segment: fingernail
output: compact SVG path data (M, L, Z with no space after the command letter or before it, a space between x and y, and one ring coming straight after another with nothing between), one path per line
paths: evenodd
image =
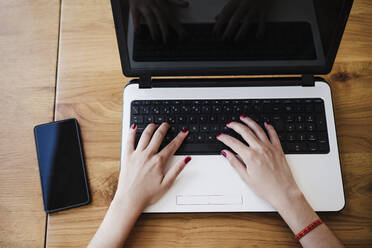
M134 122L131 127L133 129L135 129L137 126Z
M243 114L239 116L241 117L239 118L246 118L247 116Z
M263 122L267 125L270 125L270 122L268 121Z
M185 164L189 163L191 159L190 155L189 157L188 155L184 160Z
M225 151L221 151L221 155L225 157L227 157L227 155Z
M220 133L219 133L215 136L218 137L222 134Z
M227 124L226 125L232 124L230 123L232 122L227 122Z
M188 128L183 128L182 131L183 133L187 133L188 132Z

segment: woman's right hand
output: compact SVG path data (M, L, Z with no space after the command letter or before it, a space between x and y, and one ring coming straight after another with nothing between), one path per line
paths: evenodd
M241 135L244 140L250 145L248 146L237 139L225 134L218 135L217 139L232 149L239 157L227 150L223 150L221 154L226 157L232 166L237 172L245 183L260 197L269 202L274 208L278 209L283 201L302 194L297 185L293 177L281 146L279 138L273 126L265 122L265 128L267 129L268 137L260 126L249 117L243 115L239 117L243 123L235 122L228 123L227 127L232 129L236 132Z

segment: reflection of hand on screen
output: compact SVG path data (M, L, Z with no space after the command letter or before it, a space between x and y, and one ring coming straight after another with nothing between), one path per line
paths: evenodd
M229 40L240 41L242 38L247 36L254 23L258 23L258 27L255 36L257 38L261 38L265 31L265 15L269 7L269 0L230 0L216 17L217 21L214 30L217 35L221 37L225 40Z
M170 29L172 29L181 37L185 36L186 32L182 25L176 18L174 8L184 8L188 7L188 2L181 0L129 0L130 10L133 17L133 21L135 32L139 32L141 18L143 18L145 22L149 29L151 36L154 41L162 40L165 44L170 36Z

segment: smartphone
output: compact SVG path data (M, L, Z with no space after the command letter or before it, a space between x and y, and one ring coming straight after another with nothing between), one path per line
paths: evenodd
M44 206L45 211L49 213L63 210L88 204L90 201L90 195L88 185L81 141L78 123L76 119L68 119L60 121L39 125L34 128L34 132L41 183Z

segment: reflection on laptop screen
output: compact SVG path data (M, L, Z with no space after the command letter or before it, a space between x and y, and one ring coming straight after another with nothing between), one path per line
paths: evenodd
M127 6L122 8L125 13L126 39L129 61L132 68L170 68L194 66L200 68L204 66L223 67L228 63L233 67L238 65L243 66L257 65L264 66L275 66L283 63L287 66L325 66L329 46L343 0L331 0L327 1L315 0L156 0L140 1L130 0Z

